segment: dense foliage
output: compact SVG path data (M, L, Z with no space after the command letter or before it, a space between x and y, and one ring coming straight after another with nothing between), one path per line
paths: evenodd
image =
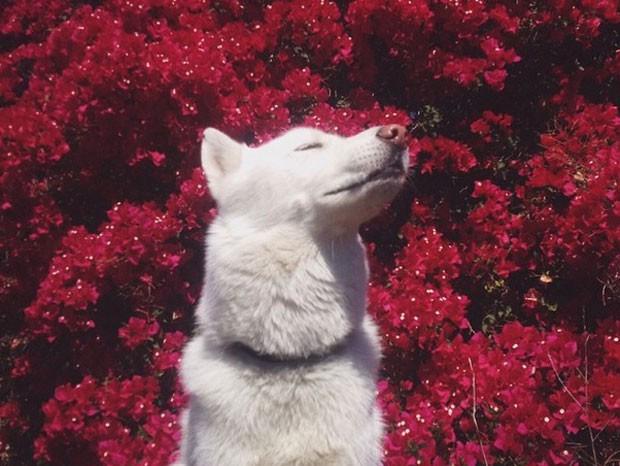
M202 237L214 210L199 164L197 149L202 128L213 125L252 145L297 124L314 125L343 135L390 121L409 125L413 176L401 195L381 217L363 228L373 269L369 308L381 325L385 356L379 398L386 418L385 465L530 465L609 464L620 459L620 191L620 17L618 0L505 1L501 0L274 0L5 0L0 9L0 465L165 465L174 455L179 434L177 417L184 400L175 369L202 282Z

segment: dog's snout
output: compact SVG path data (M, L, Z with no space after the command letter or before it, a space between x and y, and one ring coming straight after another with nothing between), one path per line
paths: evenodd
M406 146L407 133L405 128L403 126L395 124L380 127L377 133L377 137L399 148L405 148Z

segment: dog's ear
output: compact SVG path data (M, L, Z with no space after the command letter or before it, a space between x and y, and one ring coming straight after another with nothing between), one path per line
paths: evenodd
M218 186L225 177L239 167L241 160L242 145L232 139L225 134L214 128L208 128L204 131L201 149L201 158L202 166L206 176L210 190L212 195L217 199Z

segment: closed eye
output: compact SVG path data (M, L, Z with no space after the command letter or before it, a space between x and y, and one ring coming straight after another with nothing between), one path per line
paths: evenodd
M324 144L317 142L316 143L312 143L304 144L293 150L295 151L304 151L314 149L322 148Z

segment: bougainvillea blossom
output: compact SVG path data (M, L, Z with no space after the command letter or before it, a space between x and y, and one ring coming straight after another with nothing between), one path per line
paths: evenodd
M263 143L290 126L307 125L345 135L388 122L408 125L411 166L408 184L390 208L362 228L372 270L367 303L380 328L384 355L377 397L385 418L384 465L476 466L610 464L619 461L620 425L620 101L619 1L559 0L545 2L396 0L306 1L187 0L7 1L0 8L0 464L162 466L174 461L179 438L179 415L186 401L176 373L183 346L193 326L192 310L201 294L204 263L203 238L216 209L200 167L198 148L203 128L213 125L248 145Z

